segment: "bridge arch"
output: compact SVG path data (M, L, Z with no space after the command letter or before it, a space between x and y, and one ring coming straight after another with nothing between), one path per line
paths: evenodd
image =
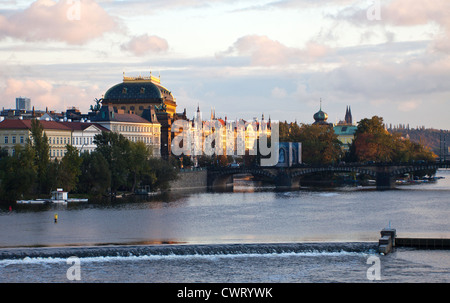
M402 175L409 173L418 172L416 171L431 170L437 169L441 166L437 165L418 165L420 166L414 165L410 165L412 166L400 167L395 169L390 172L390 174L393 178L394 177Z
M376 171L369 168L357 167L338 167L340 166L335 167L329 166L331 167L315 167L300 169L292 172L291 175L292 178L295 178L303 176L320 172L352 172L369 175L370 176L374 177L378 176Z
M268 170L261 168L224 168L218 169L208 170L208 187L212 189L226 189L228 183L232 182L233 175L244 174L249 174L262 180L276 185L277 176Z

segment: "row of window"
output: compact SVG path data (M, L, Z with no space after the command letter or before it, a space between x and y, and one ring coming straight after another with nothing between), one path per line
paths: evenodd
M48 141L50 145L56 145L63 144L65 145L70 143L70 138L66 137L49 137ZM16 143L24 144L25 140L24 136L20 136L18 139L17 136L11 136L11 141L9 136L5 136L4 139L4 144L18 144ZM93 144L93 139L92 137L88 138L76 137L72 139L72 145L85 144ZM83 142L82 138L83 140L84 138L84 144Z
M128 90L125 86L122 90L122 94L127 94ZM140 90L140 94L144 94L145 92L145 87L141 87Z
M49 144L54 144L52 145L59 144L64 144L65 145L70 143L70 138L68 137L49 137Z
M73 137L72 140L72 145L92 145L94 140L93 137Z
M25 141L24 136L20 136L19 138L19 142L17 142L17 140L16 136L11 136L11 143L14 144L18 143L23 144ZM4 137L4 142L5 144L9 144L9 137L7 136Z
M121 125L113 127L113 131L126 132L138 132L142 133L144 132L148 133L150 132L157 133L159 132L159 128L157 127L150 127L132 126L124 126Z
M63 157L65 155L66 151L65 149L58 149L56 150L54 149L50 151L51 158L52 157Z
M54 149L50 150L50 156L54 158L55 157L64 157L64 156L67 152L67 150L65 149ZM92 150L88 149L87 149L83 151L86 152L90 154ZM82 151L79 151L79 155L81 152Z
M156 136L154 140L152 140L152 137L148 137L144 136L140 137L135 137L127 136L127 138L129 141L136 142L142 142L148 144L159 144L158 136L157 138Z
M93 145L93 137L73 137L71 145ZM153 141L151 137L144 136L142 137L127 137L130 141L137 142L142 142L151 144L159 141L157 137ZM70 138L62 137L49 137L49 144L63 144L65 145L70 143ZM11 136L11 143L14 144L21 143L19 144L24 144L25 142L24 136L20 136L18 141L16 136ZM4 144L10 144L9 136L4 136Z

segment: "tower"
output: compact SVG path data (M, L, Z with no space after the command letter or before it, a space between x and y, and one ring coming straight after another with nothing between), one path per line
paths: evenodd
M345 123L348 124L352 124L352 117L351 110L350 106L347 106L345 117Z

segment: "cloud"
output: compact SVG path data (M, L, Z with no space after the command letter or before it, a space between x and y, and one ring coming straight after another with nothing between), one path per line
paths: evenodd
M276 86L273 90L272 88L271 95L273 97L279 99L285 98L287 95L287 93L285 89L277 87Z
M29 97L33 106L37 109L42 110L48 107L49 110L64 111L67 107L78 106L83 112L87 112L89 105L93 103L94 97L99 96L104 92L96 85L91 85L84 87L76 85L66 84L55 84L45 80L33 79L35 80L21 80L10 78L6 80L4 89L1 90L0 97L1 100L10 100L10 109L15 106L14 99L20 96Z
M419 100L411 100L402 102L398 105L398 109L399 111L408 112L417 109L422 102Z
M346 20L359 26L363 25L370 26L383 26L387 25L405 27L412 27L428 25L437 25L442 32L434 34L434 40L432 45L434 49L444 51L450 51L450 43L448 42L450 33L450 20L448 12L450 11L450 1L446 0L436 0L432 1L422 0L392 0L390 1L376 1L367 8L355 7L355 6L343 8L336 16L328 16L338 20ZM380 18L372 19L377 16Z
M37 0L24 10L17 11L7 16L0 15L0 38L11 37L27 41L52 41L65 42L69 44L78 45L84 44L91 40L100 37L105 33L119 29L120 27L118 20L110 15L93 0L59 0L58 2L51 0Z
M262 66L284 65L294 63L309 61L325 55L331 51L327 46L311 41L303 49L290 47L284 45L278 41L270 39L270 38L264 35L248 35L240 38L226 51L219 54L219 57L223 55L231 55L236 54L240 56L249 56L251 59L251 65Z
M117 14L131 16L151 15L156 14L162 11L174 11L188 9L193 9L197 10L206 8L207 9L213 7L218 4L231 4L242 1L240 0L154 0L150 1L146 0L129 0L125 1L121 0L105 0L100 4L106 9Z
M157 36L150 36L146 34L132 38L127 44L122 44L121 49L125 51L133 52L136 56L143 56L149 53L155 53L166 52L169 48L168 42L164 39Z

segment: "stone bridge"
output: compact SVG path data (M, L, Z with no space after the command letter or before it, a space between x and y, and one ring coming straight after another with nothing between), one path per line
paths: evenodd
M216 167L208 168L207 179L207 185L209 189L225 189L228 183L232 183L233 176L239 174L249 174L254 176L263 181L273 184L279 189L294 189L299 187L301 178L307 175L322 172L352 172L370 176L376 180L377 189L381 190L395 188L395 179L407 173L426 170L432 170L440 168L450 168L450 161L440 162L424 162L420 161L413 163L355 163L331 165L327 166L313 165L307 165L303 164L287 168L277 167Z

